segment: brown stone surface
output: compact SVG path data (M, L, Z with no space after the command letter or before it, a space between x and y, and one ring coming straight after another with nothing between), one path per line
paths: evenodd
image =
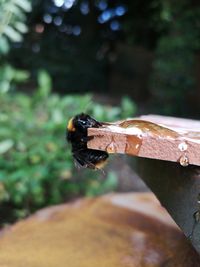
M95 267L196 267L200 266L199 256L195 252L178 228L169 217L164 208L161 207L159 203L151 193L135 193L133 194L114 194L94 199L83 199L70 204L61 205L41 210L34 215L27 219L18 223L2 234L0 240L0 267Z
M189 164L200 166L200 122L192 120L174 118L161 116L149 115L134 119L127 119L127 120L114 123L106 124L101 128L92 128L88 129L88 136L94 136L94 139L88 142L88 147L94 149L106 150L109 153L120 153L134 155L141 157L164 160L178 162L185 166Z

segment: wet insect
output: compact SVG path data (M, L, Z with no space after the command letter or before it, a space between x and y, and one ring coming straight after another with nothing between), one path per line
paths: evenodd
M97 128L102 127L102 124L94 119L88 115L83 113L82 113L78 115L77 115L69 120L67 127L66 139L71 144L73 157L75 161L76 166L80 168L82 167L84 168L99 169L103 168L108 158L108 153L103 151L90 149L87 148L87 142L95 137L91 136L87 137L87 129L90 128Z

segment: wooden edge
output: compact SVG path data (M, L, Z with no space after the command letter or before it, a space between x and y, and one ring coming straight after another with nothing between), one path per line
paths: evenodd
M190 164L200 166L200 144L199 140L194 139L185 137L178 134L173 136L163 135L142 134L136 131L130 131L130 128L125 129L118 126L113 127L95 128L88 128L88 136L95 136L92 140L88 142L88 148L106 151L109 153L119 153L131 155L148 158L175 162L179 162L183 166L187 166Z

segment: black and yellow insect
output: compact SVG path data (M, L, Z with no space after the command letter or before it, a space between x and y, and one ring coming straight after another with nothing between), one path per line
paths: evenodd
M87 147L87 142L93 138L93 136L87 136L87 129L90 128L97 128L102 127L102 124L94 119L88 115L83 113L77 115L69 120L67 127L67 132L66 137L68 142L71 143L73 157L78 168L79 167L95 169L99 169L103 168L106 162L108 157L108 153L104 151L89 149Z

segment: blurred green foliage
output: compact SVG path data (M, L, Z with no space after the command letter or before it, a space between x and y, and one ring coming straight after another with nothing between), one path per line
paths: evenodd
M9 64L2 64L4 65L0 66L0 93L4 93L10 91L8 90L13 90L16 88L16 84L18 84L27 81L29 77L29 73L28 71L16 69Z
M32 11L29 17L28 23L30 30L25 36L25 41L18 45L14 44L11 50L10 58L15 66L20 68L25 66L30 73L33 84L36 80L38 70L42 68L46 70L51 74L54 89L62 93L92 91L100 93L109 92L120 96L124 93L128 93L142 105L150 107L150 112L156 112L164 114L180 116L199 116L197 96L199 97L197 81L199 70L195 70L199 55L200 25L200 2L187 0L177 1L168 0L120 1L105 0L89 1L72 1L69 9L65 7L64 1L38 0L32 2ZM117 25L118 29L113 29L111 25ZM130 64L126 58L125 53L130 60ZM130 89L127 85L121 90L130 81ZM151 73L151 63L154 67ZM144 48L140 51L135 48Z
M188 115L194 107L188 104L188 99L197 92L196 76L195 68L198 51L200 51L200 6L191 3L191 1L185 0L175 3L169 0L163 1L163 6L161 14L162 16L162 27L166 29L166 33L162 35L158 41L155 53L155 59L153 63L153 73L151 79L151 88L154 99L154 103L156 106L156 112L161 112L165 114L177 114L183 116Z
M61 96L51 93L51 80L48 74L42 69L38 75L38 89L30 96L20 93L1 93L0 98L0 163L0 199L1 207L6 205L12 207L13 217L23 216L40 207L61 202L67 199L81 195L96 195L114 189L117 182L115 173L108 173L108 176L103 179L94 179L100 172L85 172L84 179L82 173L74 169L70 148L65 139L65 133L67 121L76 114L84 111L92 115L98 120L108 121L115 120L128 116L133 116L135 111L135 107L127 97L123 99L121 107L112 107L108 105L101 105L92 101L91 95L73 95Z
M0 0L0 55L5 54L9 51L10 47L9 45L9 41L16 42L18 42L22 41L22 36L25 32L26 34L28 30L26 23L26 17L25 13L31 11L31 5L29 1L27 0Z
M25 70L20 70L16 68L7 62L6 56L10 50L11 45L13 42L17 43L23 41L23 34L27 33L28 29L26 22L26 12L31 12L31 4L29 0L0 0L0 93L6 92L15 88L16 84L27 81L29 77L29 72Z

